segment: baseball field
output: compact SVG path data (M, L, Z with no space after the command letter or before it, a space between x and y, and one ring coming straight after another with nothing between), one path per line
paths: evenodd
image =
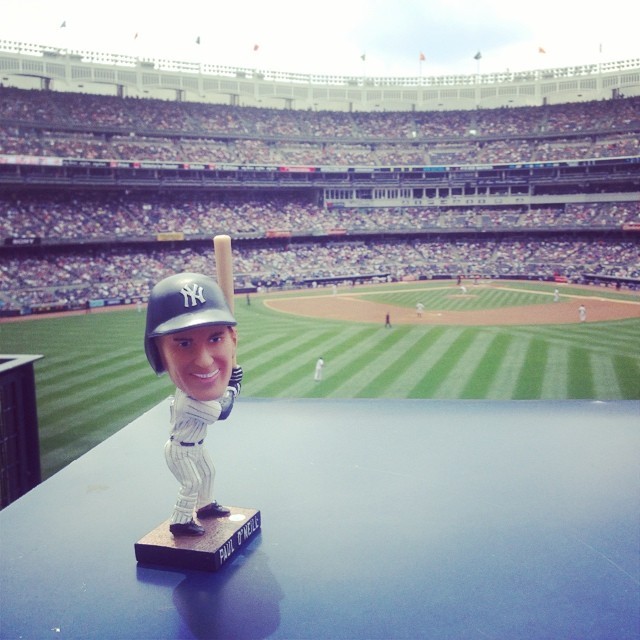
M275 292L236 297L236 314L239 325L239 362L245 370L242 397L307 398L365 398L480 399L493 400L550 399L640 400L640 296L608 288L559 285L559 299L554 301L554 284L526 282L468 282L464 291L451 280L371 286L328 288L291 292ZM45 357L35 365L43 475L44 479L111 435L173 392L167 376L157 378L147 363L142 346L145 314L132 307L115 310L0 322L0 352L41 354ZM314 381L314 366L321 355L325 362L322 381ZM587 321L579 322L578 308L584 303ZM392 326L384 326L387 313ZM421 315L416 304L425 305Z

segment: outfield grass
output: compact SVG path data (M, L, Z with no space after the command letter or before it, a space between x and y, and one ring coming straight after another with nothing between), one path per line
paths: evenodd
M603 400L640 399L640 319L569 325L477 327L428 325L398 326L389 331L380 325L315 320L274 312L263 305L264 297L254 295L249 306L241 296L236 303L236 315L239 322L239 361L245 371L242 397L411 398L514 400L525 399L590 399ZM143 351L144 313L128 310L0 324L0 353L37 353L46 356L35 365L43 474L46 478L171 394L172 385L166 376L157 378L148 365ZM550 287L534 283L518 283L517 291L497 291L485 296L451 297L434 285L409 290L401 285L362 288L367 297L390 304L413 307L419 297L430 309L457 310L524 304L551 304ZM318 383L313 380L315 362L321 354L325 360L324 379ZM612 290L577 291L580 295L617 296Z

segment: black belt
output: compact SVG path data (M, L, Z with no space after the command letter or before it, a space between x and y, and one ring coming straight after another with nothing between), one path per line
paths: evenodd
M195 444L202 445L204 440L204 438L196 443L188 442L179 442L180 446L191 447L197 445ZM173 442L174 438L172 435L170 438L171 442L172 440Z

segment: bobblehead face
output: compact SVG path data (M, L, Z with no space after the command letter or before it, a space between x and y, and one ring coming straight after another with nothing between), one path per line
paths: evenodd
M237 340L235 328L229 326L207 325L165 335L156 338L158 348L165 369L174 384L192 398L202 401L217 400L224 394L232 371L232 366Z

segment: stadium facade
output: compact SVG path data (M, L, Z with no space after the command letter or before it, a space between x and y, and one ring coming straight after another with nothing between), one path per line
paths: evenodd
M99 93L129 97L167 99L269 108L362 111L409 111L534 106L635 96L640 94L640 58L626 60L515 72L509 71L464 75L385 77L314 75L161 59L144 58L79 50L68 50L0 39L0 73L4 84L24 88L49 88L61 91Z

